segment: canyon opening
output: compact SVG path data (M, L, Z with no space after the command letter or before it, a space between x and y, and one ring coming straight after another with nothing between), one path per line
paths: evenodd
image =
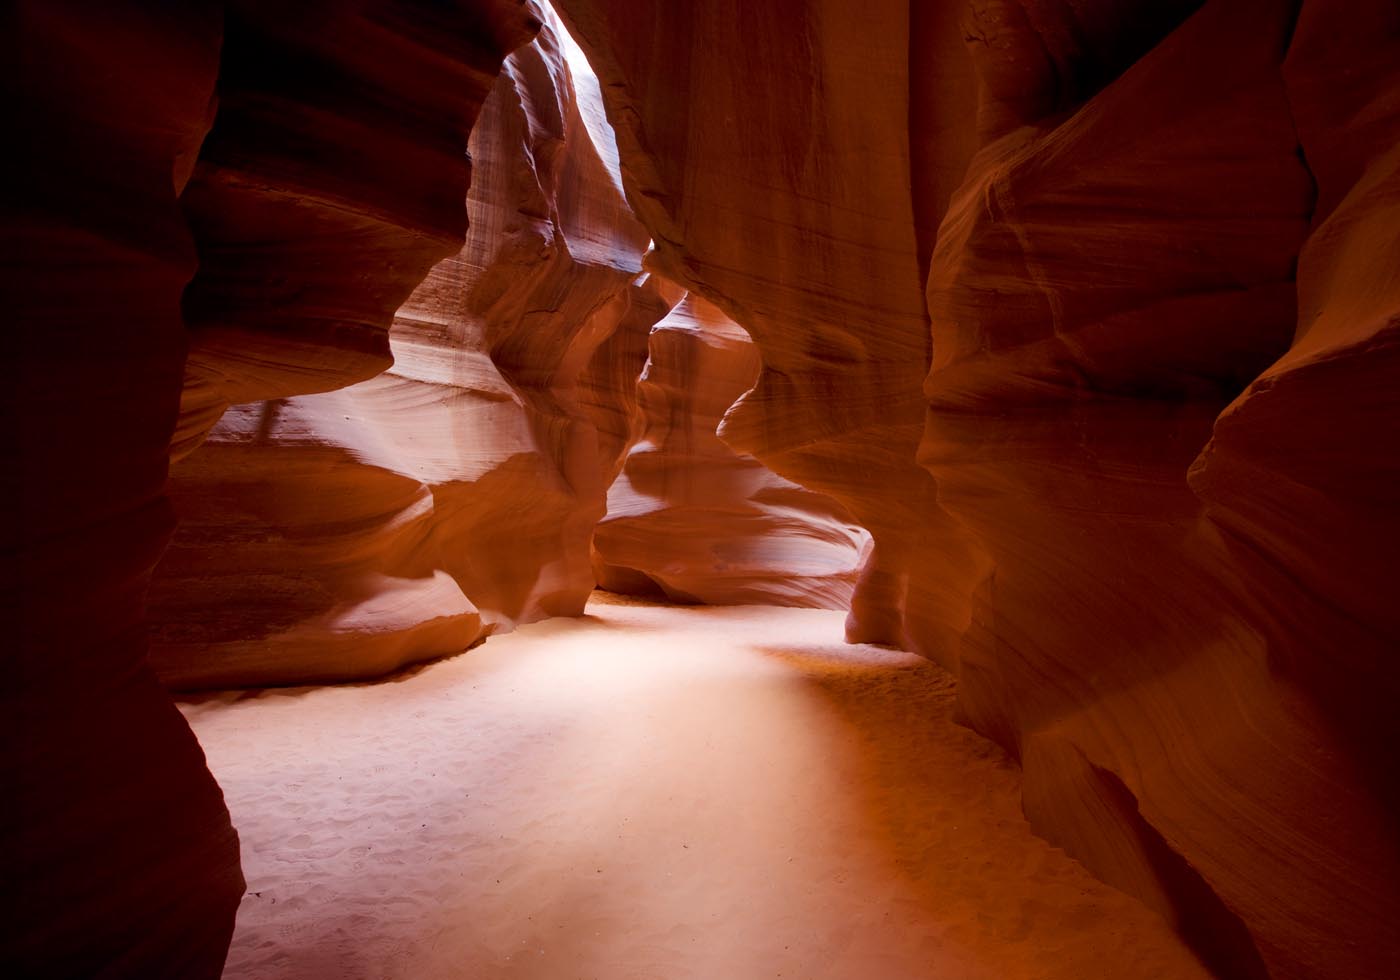
M1386 980L1400 974L1400 577L1400 4L1390 0L328 0L16 0L2 17L9 142L3 273L14 338L5 351L6 608L14 625L0 751L0 974L20 978L480 978L946 980Z

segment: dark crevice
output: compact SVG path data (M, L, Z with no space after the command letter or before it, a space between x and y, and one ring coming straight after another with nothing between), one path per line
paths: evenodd
M1248 929L1204 879L1163 837L1141 814L1136 798L1113 772L1091 764L1090 768L1100 781L1105 794L1133 833L1140 848L1171 902L1176 919L1174 924L1181 936L1206 967L1221 980L1268 980L1270 975Z

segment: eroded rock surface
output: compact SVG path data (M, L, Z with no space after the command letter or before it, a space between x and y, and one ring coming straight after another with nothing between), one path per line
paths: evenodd
M939 64L950 84L971 80L970 66L935 56L959 49L929 10L921 48L910 41L908 4L889 0L856 6L841 2L644 4L627 0L580 0L558 4L603 79L617 133L630 200L656 240L655 268L720 307L751 335L764 361L756 385L725 418L721 436L734 450L753 455L781 476L838 500L873 537L853 599L849 638L907 645L906 607L926 618L931 645L951 643L965 603L965 583L977 561L966 536L938 505L936 484L915 459L925 407L918 390L930 358L930 339L922 295L921 235L933 227L971 137L922 141L919 153L938 169L911 185L909 61ZM916 105L931 123L957 134L973 117L951 99L926 91ZM912 221L916 198L927 213Z
M1383 976L1398 956L1394 774L1378 746L1393 745L1396 626L1383 556L1395 549L1393 437L1393 271L1394 13L1387 4L1285 3L972 3L963 10L966 55L937 46L957 17L945 4L873 3L853 13L816 0L763 7L676 3L660 11L626 0L563 0L561 5L604 78L631 198L658 242L658 267L717 304L753 335L764 362L757 389L725 420L724 438L785 474L839 497L874 534L876 547L855 597L847 634L907 644L957 671L965 720L1015 752L1026 769L1025 806L1038 830L1173 921L1213 969L1226 976ZM926 423L906 422L905 396L926 363Z
M1014 129L983 146L939 233L928 291L935 349L922 458L938 478L942 504L975 533L992 562L959 652L960 701L971 724L1017 750L1026 771L1025 805L1042 830L1105 877L1157 906L1226 975L1364 974L1373 951L1351 960L1336 931L1350 929L1353 943L1377 933L1375 920L1335 921L1337 905L1376 889L1368 864L1390 860L1374 805L1347 766L1328 765L1336 740L1270 661L1302 638L1284 638L1260 595L1244 585L1225 541L1206 522L1186 474L1224 406L1288 347L1297 314L1293 267L1313 209L1313 182L1302 160L1280 68L1293 22L1289 4L1211 3L1070 115ZM1285 818L1262 800L1290 798Z
M8 355L15 381L5 395L6 485L12 499L5 600L16 622L6 678L0 859L7 900L0 932L0 971L9 976L218 977L242 886L236 836L199 748L146 661L146 585L174 523L164 486L193 325L193 387L216 385L208 403L333 387L382 368L384 340L367 340L436 260L461 243L466 133L508 47L526 41L535 23L529 6L514 2L425 3L389 0L303 4L47 0L8 5L3 18L6 130L15 146L6 183L5 255L7 306L18 342ZM193 416L175 439L182 452L217 415L186 403Z
M0 923L0 971L8 976L219 976L243 885L236 834L195 739L146 665L142 601L148 578L173 523L162 489L184 354L180 293L195 270L194 246L176 203L210 119L221 32L218 9L205 5L42 2L7 5L1 36L6 132L12 135L5 191L3 248L9 340L3 414L7 635L0 765L5 801L0 816L0 874L5 895Z
M601 587L617 592L662 594L676 601L715 604L756 603L843 609L848 607L858 565L869 536L833 501L776 476L753 457L733 452L715 433L725 411L754 384L760 358L747 334L714 306L691 294L651 331L647 366L639 384L643 429L608 497L608 512L594 537L596 576Z
M54 0L6 12L5 104L19 164L7 186L6 259L18 370L5 398L17 667L6 678L4 881L21 899L3 920L6 973L217 976L240 884L236 839L199 752L146 663L146 584L172 526L162 487L172 452L184 524L152 596L162 676L184 687L375 675L542 615L578 613L593 580L588 540L619 470L615 518L599 540L605 576L627 567L679 596L812 595L792 556L769 553L732 582L702 552L663 569L626 527L704 515L682 456L726 473L726 507L774 516L770 482L746 457L833 499L872 534L850 602L847 637L913 648L957 672L961 716L1022 762L1025 809L1038 831L1168 918L1221 977L1389 977L1400 958L1395 571L1400 189L1400 16L1389 0L940 0L560 1L604 82L577 98L551 26L494 81L503 59L548 18L520 0L96 4ZM735 346L663 329L642 389L648 330L678 300L671 281L712 304L754 340L753 385L713 438L711 423L740 388ZM858 540L835 510L825 543L844 563ZM619 131L620 166L599 136L598 91ZM470 194L466 138L489 91ZM655 440L625 463L628 444L649 427Z
M602 111L577 99L556 30L547 25L534 43L511 56L482 111L469 147L476 166L465 209L471 225L461 252L439 263L397 313L390 338L395 367L371 380L337 391L239 406L223 417L202 449L175 468L172 491L183 521L153 591L154 663L166 682L181 688L372 677L409 663L461 651L486 634L546 616L579 614L594 584L588 545L627 443L610 432L609 414L628 416L640 362L626 354L626 340L599 350L615 334L642 339L675 297L640 270L649 239L622 199L619 181L583 115Z
M466 230L465 198L472 162L462 151L506 53L527 42L539 25L540 10L530 0L312 0L291 5L270 0L227 0L217 95L218 113L182 202L198 243L198 270L183 298L190 350L174 452L176 459L194 449L228 405L334 389L380 374L391 362L387 333L393 316L434 264L459 250Z
M1317 204L1298 264L1298 320L1290 348L1224 410L1189 476L1212 521L1222 528L1254 594L1285 596L1271 607L1284 630L1296 638L1277 643L1281 667L1319 701L1384 784L1395 777L1385 746L1395 746L1400 672L1389 654L1400 635L1400 611L1394 601L1394 544L1400 536L1400 517L1393 500L1400 462L1391 448L1400 443L1400 395L1394 382L1400 355L1400 267L1395 260L1400 221L1400 10L1384 0L1349 5L1315 1L1304 4L1282 71L1304 159L1317 181Z

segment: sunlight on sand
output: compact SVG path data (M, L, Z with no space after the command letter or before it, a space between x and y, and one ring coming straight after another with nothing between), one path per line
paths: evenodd
M993 745L952 723L953 683L939 668L906 653L840 643L842 613L761 607L677 608L594 601L588 617L528 626L463 655L384 683L220 695L183 705L222 785L242 839L248 882L226 976L242 978L552 978L743 980L747 978L1171 978L1206 976L1159 919L1030 834L1018 808L1018 772Z

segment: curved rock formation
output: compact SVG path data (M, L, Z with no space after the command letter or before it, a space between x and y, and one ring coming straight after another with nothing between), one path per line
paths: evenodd
M434 4L401 0L281 5L254 2L122 3L45 0L9 5L4 15L6 128L17 144L6 212L7 307L18 328L14 385L6 394L7 481L14 503L6 583L19 637L5 685L6 735L0 765L9 795L0 834L7 907L0 930L0 970L13 976L217 977L242 888L236 836L196 743L146 662L145 586L173 525L163 490L189 340L181 304L199 326L192 377L234 378L211 403L266 383L282 392L330 387L381 368L383 340L365 340L439 257L460 242L466 132L508 46L524 42L533 25L530 7L510 0ZM213 324L248 333L212 356ZM177 442L187 447L217 415L216 408L185 427Z
M1391 0L770 0L559 0L604 81L575 96L558 34L526 0L123 3L35 0L5 9L4 105L14 144L3 242L17 342L6 400L7 601L18 624L0 774L15 800L0 819L0 875L13 896L0 930L5 975L217 976L240 888L236 838L199 751L146 661L146 586L172 524L163 486L172 455L183 526L151 596L161 675L181 687L365 676L460 648L525 619L579 612L593 582L589 541L630 443L649 425L651 442L632 456L599 543L605 577L633 573L687 598L842 596L732 527L747 561L736 583L684 546L713 537L716 472L725 512L810 544L813 529L840 566L859 538L836 509L821 513L757 464L837 501L872 535L852 594L847 636L915 648L957 672L964 720L1013 751L1024 766L1024 806L1039 831L1171 920L1221 977L1390 977L1400 956L1400 785L1395 766L1400 618L1395 609L1400 361L1400 14ZM697 297L655 336L652 373L638 389L649 329L679 298L674 282ZM646 556L637 536L660 528L673 540ZM758 369L751 388L725 415L718 444L711 423ZM619 135L615 156L596 108L603 97ZM494 84L504 56L542 30Z
M465 205L471 227L460 253L438 264L398 312L390 339L395 367L374 379L338 391L241 406L224 415L204 447L174 469L172 493L183 521L153 588L154 664L166 683L181 688L332 680L379 675L406 664L461 651L488 633L548 615L579 615L594 584L588 547L626 443L597 434L611 404L626 416L640 364L618 344L598 353L613 333L642 338L669 305L662 289L640 271L648 235L633 219L584 115L602 113L577 99L556 32L546 25L535 43L512 54L483 109L469 146L477 166Z
M1308 718L1324 735L1310 738L1297 763L1310 766L1306 797L1292 784L1276 805L1288 812L1286 846L1273 856L1282 881L1248 881L1249 893L1269 915L1272 932L1312 975L1381 975L1400 961L1400 928L1396 927L1400 784L1393 748L1400 743L1399 613L1396 609L1394 564L1400 524L1395 498L1400 472L1394 447L1400 444L1400 280L1396 260L1400 229L1400 9L1386 1L1351 4L1311 0L1302 7L1282 73L1304 158L1317 181L1318 199L1310 234L1298 259L1298 320L1290 348L1222 412L1189 477L1240 578L1240 590L1262 608L1254 619L1268 646L1268 663L1281 686L1306 699ZM1334 960L1338 937L1352 944Z
M1280 69L1293 20L1287 3L1211 3L1072 115L1012 130L981 149L939 233L928 291L936 355L926 388L931 404L921 457L939 479L942 504L975 533L994 564L977 594L960 654L961 704L972 724L1018 752L1026 771L1025 806L1040 828L1104 877L1148 901L1174 920L1216 971L1233 976L1316 974L1325 965L1351 976L1374 952L1352 961L1340 934L1375 935L1367 915L1336 923L1337 903L1377 885L1365 863L1387 866L1372 807L1344 769L1324 764L1333 747L1327 733L1271 670L1268 614L1239 582L1219 539L1205 526L1185 474L1222 407L1286 347L1295 321L1294 263L1312 208L1312 181L1300 157ZM1262 802L1290 798L1287 823ZM1347 801L1340 814L1316 809L1327 798ZM1319 868L1336 879L1319 890Z
M220 40L218 9L199 4L37 2L8 5L2 21L5 129L13 138L5 186L4 258L7 314L14 330L4 402L6 609L11 622L4 682L0 774L7 798L0 817L0 873L6 897L0 923L0 971L9 976L218 977L242 887L237 838L196 740L144 662L143 592L173 522L162 491L185 347L179 295L194 271L194 246L176 203L209 124Z
M645 425L608 497L608 513L594 536L596 578L603 588L626 593L662 594L676 601L715 604L757 603L842 609L848 607L859 560L869 538L836 503L777 476L753 458L731 451L715 434L723 413L755 382L760 360L746 332L699 296L688 296L650 332L650 358L638 388Z
M1389 747L1398 743L1400 676L1391 653L1400 643L1400 611L1394 601L1394 543L1400 539L1400 518L1393 501L1400 461L1390 448L1400 443L1400 396L1394 382L1400 363L1400 282L1394 258L1400 235L1400 11L1384 0L1350 4L1312 0L1303 6L1282 74L1304 158L1317 181L1318 198L1310 235L1298 259L1298 323L1289 348L1223 412L1189 476L1255 594L1284 596L1271 610L1286 635L1275 638L1276 666L1296 680L1342 730L1394 807L1400 801Z
M394 314L435 263L459 250L466 230L465 196L472 168L462 150L505 54L530 40L541 15L530 0L312 0L291 5L270 0L228 0L217 95L219 110L182 203L198 242L199 268L183 299L191 347L173 456L191 452L230 404L336 389L381 373L391 362L387 333Z
M856 589L847 631L850 639L907 644L906 606L926 619L932 646L952 643L965 600L965 581L976 562L967 538L937 505L937 487L915 460L925 407L918 389L931 357L920 261L920 232L931 229L967 138L944 147L936 138L921 142L921 157L941 166L911 188L909 63L934 58L958 42L934 31L941 18L926 13L927 49L911 44L909 7L901 0L855 6L838 0L654 5L620 0L572 0L558 5L605 82L631 202L656 241L654 268L719 306L751 335L764 360L756 386L727 414L723 440L798 484L837 499L873 537ZM954 130L971 115L950 108L953 100L925 93L916 106ZM916 196L931 211L916 227L911 218ZM949 61L946 78L971 78Z
M1040 831L1172 920L1222 976L1383 976L1399 951L1394 775L1379 746L1394 745L1392 651L1397 639L1384 556L1395 548L1393 460L1374 447L1394 427L1391 244L1396 29L1388 6L1285 2L1178 4L972 2L962 20L971 53L961 63L943 47L957 5L878 3L850 13L818 0L764 6L672 4L664 12L624 0L564 0L560 3L605 80L631 198L658 243L658 268L715 302L754 336L765 365L758 388L725 420L724 436L784 474L839 497L873 532L877 547L854 599L849 635L904 642L956 670L965 719L1015 752L1026 768L1025 807ZM925 314L932 341L925 427L903 422L912 372L931 352L918 328ZM910 472L915 448L937 485ZM927 308L909 297L927 273Z

